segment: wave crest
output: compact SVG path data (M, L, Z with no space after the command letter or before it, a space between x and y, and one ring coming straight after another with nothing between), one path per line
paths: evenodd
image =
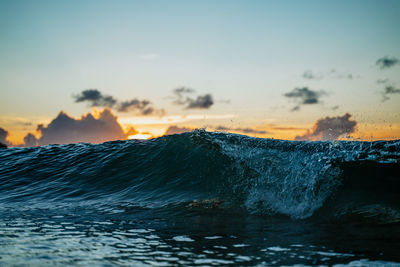
M282 214L295 218L307 218L318 212L325 212L331 214L343 214L345 210L355 210L351 206L366 207L375 207L370 211L376 213L377 207L391 210L390 214L399 214L398 192L385 190L399 185L400 141L359 142L355 141L315 142L289 141L255 138L234 134L207 132L203 130L196 130L190 133L167 136L147 141L134 140L111 142L97 145L87 144L52 145L35 148L11 148L0 151L0 198L3 203L12 203L28 201L42 203L81 201L107 201L110 205L122 202L128 202L147 207L162 207L199 200L218 199L218 208L244 209L251 213L266 215ZM371 187L366 188L367 184L380 189L374 201L367 200ZM355 198L355 192L360 196Z

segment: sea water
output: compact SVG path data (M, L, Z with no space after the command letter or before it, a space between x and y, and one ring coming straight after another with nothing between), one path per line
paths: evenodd
M311 265L334 266L400 266L400 141L361 142L357 141L310 142L263 139L227 133L215 133L198 130L194 132L168 136L145 141L133 140L91 144L51 145L32 148L14 148L0 149L0 265L29 266L79 265L92 266L278 266Z

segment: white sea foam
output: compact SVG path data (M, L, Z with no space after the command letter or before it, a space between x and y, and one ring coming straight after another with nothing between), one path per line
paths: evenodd
M173 240L180 242L193 242L196 241L190 238L191 237L183 236L176 236L172 238L174 239Z
M340 183L339 177L340 173L339 168L333 167L330 162L331 159L325 151L311 151L294 147L288 149L278 146L272 147L266 143L265 138L258 141L247 137L233 142L222 139L217 141L221 146L223 153L232 158L237 165L238 176L243 179L232 182L236 184L232 186L247 188L248 192L245 205L248 210L253 213L270 214L279 213L288 215L294 218L306 218L312 215L316 209L320 208L328 197Z
M243 247L247 247L250 245L246 244L235 244L232 246L238 248Z
M286 251L290 251L290 249L288 248L284 248L277 246L273 246L275 247L268 247L267 249L272 251L279 252Z

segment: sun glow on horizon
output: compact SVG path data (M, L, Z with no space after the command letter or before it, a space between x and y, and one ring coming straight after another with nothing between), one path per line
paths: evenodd
M139 133L137 134L128 136L129 141L130 140L134 139L139 140L145 140L149 139L153 137L153 135L149 133Z

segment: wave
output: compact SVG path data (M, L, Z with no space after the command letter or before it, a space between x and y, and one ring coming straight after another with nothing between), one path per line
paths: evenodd
M297 219L324 217L333 217L343 219L359 217L400 223L400 140L367 142L353 141L323 141L319 142L291 141L256 138L234 134L196 130L190 133L166 136L146 141L134 140L108 142L101 144L89 144L51 145L33 148L10 148L0 150L0 202L9 205L32 205L37 204L50 206L56 203L107 203L111 205L123 202L146 208L172 208L178 206L190 210L200 207L207 209L214 208L233 211L237 210L260 215L282 215Z

